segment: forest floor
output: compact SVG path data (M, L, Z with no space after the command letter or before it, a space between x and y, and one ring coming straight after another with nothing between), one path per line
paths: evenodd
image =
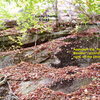
M66 36L51 40L41 44L34 46L15 50L11 50L0 52L0 100L99 100L100 98L100 40L98 32L98 29L94 28L90 28L78 34L71 34ZM75 58L74 52L75 53L76 53L75 49L81 49L81 52L82 53L85 53L82 49L86 49L87 48L91 48L91 51L90 49L86 51L86 53L88 57L85 58L81 58L77 55L75 56L79 57L79 58ZM91 56L87 54L91 53L90 52L97 53ZM16 35L16 31L10 30L13 34L15 33ZM81 55L81 57L84 56L81 53ZM0 35L2 36L2 32Z

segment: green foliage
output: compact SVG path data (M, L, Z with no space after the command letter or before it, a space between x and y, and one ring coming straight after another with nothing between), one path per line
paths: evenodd
M16 19L15 16L15 11L13 14L12 11L18 7L16 5L13 1L12 3L12 7L9 2L7 2L4 0L0 0L0 28L3 29L4 28L3 24L5 21L6 20Z
M55 1L51 0L1 0L0 3L0 19L13 19L13 18L17 19L19 26L20 29L26 28L24 30L28 28L33 27L33 25L37 25L38 21L36 20L35 19L35 15L39 15L43 13L46 9L41 9L40 6L42 5L38 6L35 4L42 3L51 3ZM17 13L12 13L11 11L15 9L21 9L23 10ZM9 7L7 10L8 5ZM11 6L13 7L10 7Z
M12 38L14 37L8 36L9 39L14 42L21 46L22 44L23 46L22 39L24 39L20 36L16 37L17 39Z
M82 19L80 20L86 23L88 22L92 22L96 21L96 16L99 15L100 15L100 1L98 0L75 0L74 3L76 6L77 4L76 11L77 12L79 13L79 17Z
M41 23L39 26L38 22L39 23L37 19L36 21L35 15L39 15L45 12L46 11L45 7L44 9L40 7L42 5L38 6L36 5L39 3L51 3L55 1L53 0L1 0L0 3L0 19L12 19L10 20L14 19L17 20L18 25L18 29L22 32L23 32L23 35L26 31L26 30L32 27L39 28L41 29L41 33L45 30L50 30L50 27L44 27ZM17 39L13 39L12 37L9 37L9 39L19 44L20 45L22 45L22 41L21 43L22 37L17 37ZM0 27L3 27L3 22L5 21L1 20L0 21ZM15 10L15 9L17 9L17 14Z

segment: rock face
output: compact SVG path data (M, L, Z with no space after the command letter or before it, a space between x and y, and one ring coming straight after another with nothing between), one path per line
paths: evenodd
M53 40L51 43L51 41L44 44L43 44L29 48L22 49L20 50L15 50L17 51L10 53L9 51L9 53L5 55L5 53L0 56L1 58L0 67L8 66L16 64L22 62L20 61L25 61L33 63L33 64L38 63L45 63L47 60L47 62L49 65L51 60L53 63L54 58L53 57L55 50L58 50L56 49L63 45L67 44L69 44L61 40L65 38L60 38L62 39Z
M9 48L10 47L13 45L17 45L18 46L21 42L22 46L23 47L27 47L34 46L36 42L36 44L38 44L45 43L43 42L49 41L53 39L65 36L67 36L72 28L69 28L63 31L58 32L48 33L36 34L38 35L31 33L23 34L18 31L15 29L14 28L15 32L11 31L11 29L10 29L3 31L0 32L1 34L0 39L0 43L1 51L3 51L3 49L1 48L5 47ZM20 37L20 39L16 38L19 37ZM10 37L13 39L8 38Z
M76 91L82 86L84 86L88 84L92 81L92 78L88 78L84 77L86 78L78 79L65 80L57 82L50 87L50 89L51 89L55 91L60 91L64 93L70 93Z
M85 67L91 65L91 63L95 63L100 61L99 55L97 54L93 56L98 56L95 58L91 57L91 58L86 57L84 58L80 58L78 59L74 57L74 52L75 52L74 48L78 48L82 49L87 48L91 48L91 49L95 47L96 48L100 48L100 41L97 36L95 37L85 37L83 38L75 36L73 37L68 37L70 36L66 37L65 37L57 39L54 40L40 45L29 48L22 49L10 52L5 54L5 52L0 55L0 65L1 69L3 67L14 65L20 63L22 61L29 62L34 64L39 63L46 64L51 67L60 68L67 66L72 66ZM93 52L99 52L99 50L94 50ZM92 52L90 51L88 50L87 53ZM84 56L82 53L81 56ZM85 51L80 51L83 52ZM84 55L87 56L89 55ZM77 54L76 56L78 56Z

